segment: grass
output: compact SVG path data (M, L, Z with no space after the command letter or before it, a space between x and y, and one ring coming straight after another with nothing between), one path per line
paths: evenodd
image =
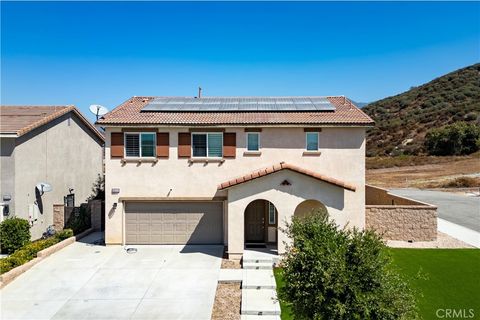
M423 319L439 319L436 315L436 310L441 308L460 309L474 309L477 316L480 316L480 250L472 249L391 249L394 263L402 274L408 279L413 289L417 291L416 297L420 313Z
M480 250L474 249L390 249L393 259L394 265L410 284L416 292L416 298L421 318L426 320L437 319L436 309L466 309L467 315L469 309L474 309L475 316L480 316ZM281 320L294 319L287 303L281 302ZM278 289L285 285L282 278L282 269L274 269Z
M294 319L293 314L288 304L283 301L280 300L281 314L281 319L283 320L287 320ZM285 285L284 280L283 282L282 269L280 268L275 268L274 271L275 281L276 279L277 290L278 290Z

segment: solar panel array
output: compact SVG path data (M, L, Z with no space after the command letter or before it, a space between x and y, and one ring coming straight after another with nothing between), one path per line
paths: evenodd
M325 97L211 97L199 98L177 97L158 97L148 103L141 111L178 112L212 112L259 111L266 112L270 111L274 112L289 111L335 111L335 106Z

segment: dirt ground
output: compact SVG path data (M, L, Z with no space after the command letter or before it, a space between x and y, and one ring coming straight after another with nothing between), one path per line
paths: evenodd
M212 320L238 320L242 317L240 316L241 300L241 290L240 283L218 283L217 288L214 305L212 313Z
M466 243L452 237L442 232L437 232L437 240L433 241L424 241L414 242L410 243L406 241L395 241L391 240L387 241L387 246L394 248L473 248L472 246Z
M476 176L480 175L480 157L470 158L441 163L413 166L396 167L377 169L367 169L366 176L367 183L380 187L393 188L404 188L408 187L421 188L427 187L433 183L444 181L464 176Z

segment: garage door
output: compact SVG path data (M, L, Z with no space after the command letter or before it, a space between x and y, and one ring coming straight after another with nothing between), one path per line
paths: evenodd
M125 209L126 221L125 225L126 231L126 244L223 244L223 206L222 202L146 202L127 202Z

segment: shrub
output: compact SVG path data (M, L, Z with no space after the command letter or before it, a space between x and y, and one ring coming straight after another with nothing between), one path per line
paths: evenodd
M293 245L287 246L287 252L283 261L283 273L285 284L280 290L279 295L280 299L289 304L296 319L417 319L417 315L413 293L395 271L391 264L391 259L385 246L379 237L372 231L340 230L334 222L329 221L327 215L316 212L304 219L294 218L285 231L293 240Z
M13 217L14 218L9 218L0 223L0 233L1 249L2 253L10 254L24 245L30 241L30 227L28 221L24 219Z
M55 237L59 239L61 241L74 236L74 233L72 229L65 229L55 234Z
M87 206L84 204L82 204L79 209L78 213L75 212L71 215L66 224L66 228L73 230L73 234L78 234L82 232L91 227L91 215L89 211L87 210Z
M459 122L443 127L444 128L433 129L427 132L425 139L425 147L428 152L433 155L461 155L470 154L479 150L480 130L480 126L473 124L468 124L463 122Z
M51 238L44 239L29 243L17 250L12 254L6 258L0 259L0 274L7 272L16 267L22 265L36 257L38 252L47 248L59 242L61 240L56 237L49 237Z

